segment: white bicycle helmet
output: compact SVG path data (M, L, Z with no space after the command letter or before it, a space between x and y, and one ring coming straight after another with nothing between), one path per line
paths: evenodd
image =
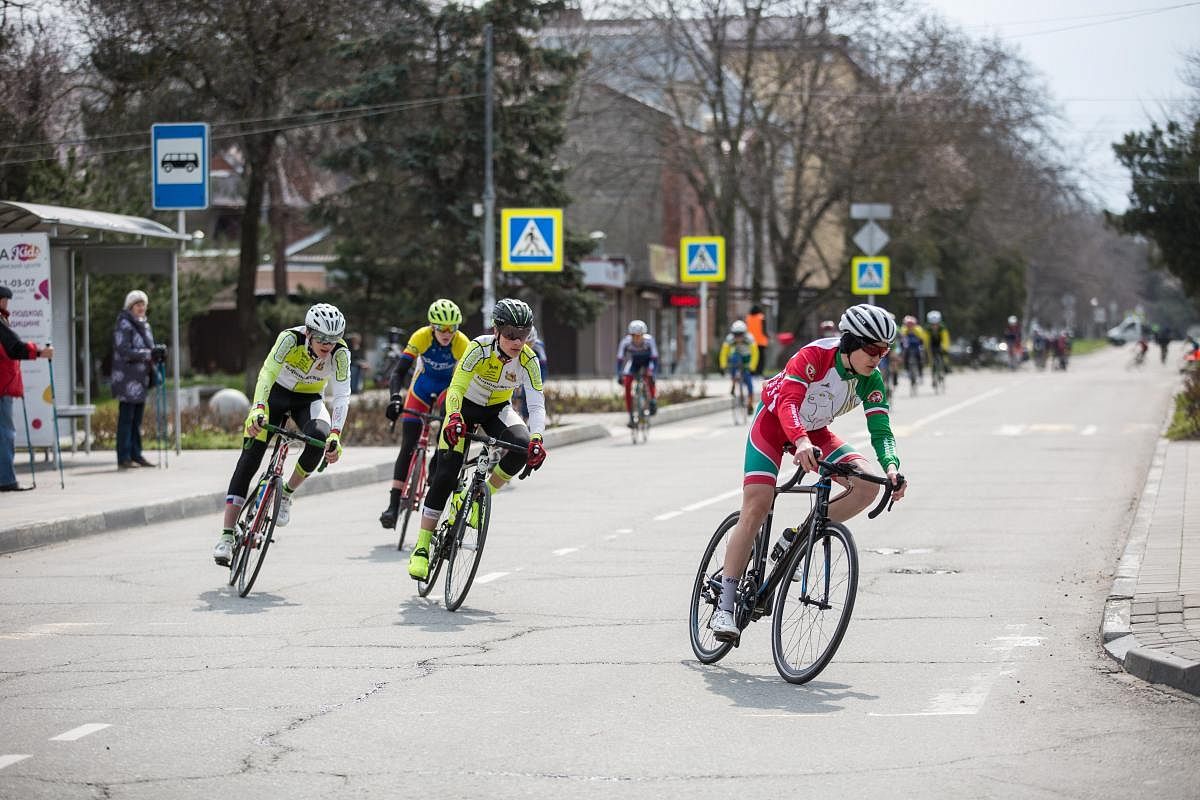
M892 342L897 334L897 327L891 315L883 307L866 304L859 304L846 309L838 324L839 330L853 334L863 340L870 342Z
M936 310L932 310L927 313L926 320L931 325L938 325L942 323L942 315L940 311Z
M648 332L648 328L645 322L641 320L634 320L629 323L627 332L632 335L644 335Z
M741 320L735 320L730 327L730 332L733 334L745 334L748 330L745 322Z
M306 314L305 323L307 328L321 335L331 337L339 337L344 333L346 326L346 321L343 315L335 306L325 303L318 303L310 308Z

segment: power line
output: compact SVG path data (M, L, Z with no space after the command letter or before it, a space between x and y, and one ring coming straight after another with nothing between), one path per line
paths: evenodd
M290 115L217 122L210 126L215 129L224 129L261 122L277 122L281 124L234 130L213 134L212 138L214 142L263 133L334 124L397 112L480 98L482 92L412 101L399 101L394 103L306 112ZM18 143L0 144L0 148L17 149L87 145L102 141L131 137L149 137L149 131L131 131L85 138L57 140L26 144ZM81 154L86 158L145 150L150 147L149 141L122 147L101 148ZM55 155L2 160L0 166L18 165L56 159ZM327 119L307 119L319 115L334 115Z
M1200 5L1200 1L1181 4L1142 11L1108 19L1040 31L1036 31L1020 34L1015 34L998 37L1004 40L1011 40L1071 31L1115 23L1163 13L1184 8Z

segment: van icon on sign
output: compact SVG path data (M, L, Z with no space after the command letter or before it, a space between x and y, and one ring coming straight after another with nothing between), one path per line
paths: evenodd
M175 169L183 169L190 173L199 167L199 158L197 154L193 153L168 153L163 155L160 164L163 171L168 173Z

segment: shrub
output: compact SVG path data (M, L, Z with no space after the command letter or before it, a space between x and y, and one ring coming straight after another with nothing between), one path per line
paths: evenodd
M1185 377L1183 390L1175 398L1175 408L1173 417L1167 432L1167 437L1174 440L1187 439L1200 439L1200 363L1191 363Z

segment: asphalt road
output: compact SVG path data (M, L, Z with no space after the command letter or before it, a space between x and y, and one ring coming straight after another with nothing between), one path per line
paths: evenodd
M834 663L806 687L784 683L773 670L767 621L749 628L740 647L717 666L700 666L691 655L686 628L689 593L700 552L714 526L738 503L744 430L720 414L654 429L647 447L616 438L558 449L534 478L498 495L478 581L457 614L418 596L389 535L377 527L386 484L300 499L250 598L237 599L208 558L219 520L206 518L95 537L0 557L0 798L375 797L669 797L747 792L837 797L1196 798L1200 769L1200 703L1126 677L1102 652L1097 633L1106 592L1174 385L1172 373L1156 364L1126 372L1123 352L1112 352L1073 361L1069 373L954 373L943 397L899 395L893 415L910 494L890 515L851 522L862 552L862 575L854 620ZM865 441L863 415L855 410L834 424L845 439Z

